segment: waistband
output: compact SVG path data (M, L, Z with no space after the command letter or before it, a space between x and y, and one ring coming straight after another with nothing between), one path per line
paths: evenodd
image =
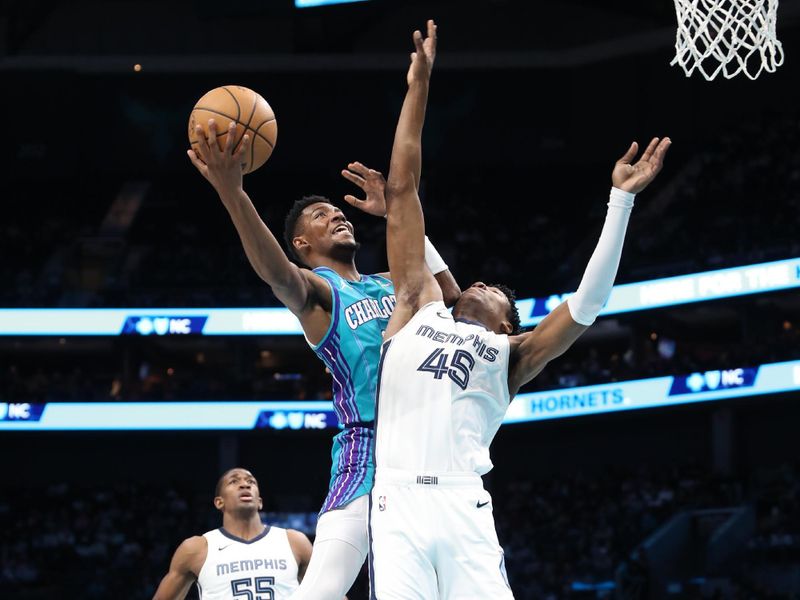
M471 487L478 486L483 487L483 482L480 476L474 472L421 472L379 467L375 473L375 484L387 483L394 484L445 487Z
M374 419L369 421L356 421L345 424L342 426L346 429L359 428L370 429L374 429Z

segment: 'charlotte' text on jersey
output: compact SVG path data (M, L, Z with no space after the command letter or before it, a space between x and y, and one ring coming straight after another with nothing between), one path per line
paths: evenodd
M346 321L351 329L355 330L361 325L378 318L389 319L396 303L396 297L393 295L381 297L380 301L374 298L365 298L354 303L346 307L344 312Z

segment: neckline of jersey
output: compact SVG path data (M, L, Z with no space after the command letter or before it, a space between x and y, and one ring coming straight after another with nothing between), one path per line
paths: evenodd
M223 527L219 528L220 533L226 537L237 542L245 544L251 544L263 538L268 534L271 529L269 525L265 525L263 532L258 535L250 540L246 540L234 535L229 532Z
M329 267L323 266L319 266L321 267L317 267L312 271L316 272L319 270L325 270L330 271L335 274L339 277L344 281L351 284L356 283L363 283L368 281L368 276L363 274L359 274L360 279L357 281L350 280L343 277L337 272L333 269Z
M470 324L479 326L483 328L488 331L492 331L486 326L480 322L460 317L457 317L453 319L456 320L454 321Z

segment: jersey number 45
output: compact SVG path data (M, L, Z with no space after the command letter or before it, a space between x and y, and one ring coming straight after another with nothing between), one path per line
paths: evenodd
M463 390L467 387L472 369L475 365L475 358L468 352L460 349L455 351L452 357L452 360L448 366L449 354L444 353L444 348L440 347L433 351L422 363L416 371L433 373L435 379L441 379L445 374Z

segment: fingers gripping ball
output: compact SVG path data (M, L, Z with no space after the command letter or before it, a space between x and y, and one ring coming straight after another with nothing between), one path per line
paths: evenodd
M200 124L208 136L208 120L212 118L216 122L217 139L220 149L224 149L227 139L229 125L232 120L236 123L234 152L238 150L244 135L249 134L250 146L243 159L243 173L249 173L257 169L265 163L272 153L277 140L277 124L274 112L263 97L249 88L233 85L229 85L212 89L200 98L191 112L188 127L188 134L192 149L201 157L195 131L196 124Z

